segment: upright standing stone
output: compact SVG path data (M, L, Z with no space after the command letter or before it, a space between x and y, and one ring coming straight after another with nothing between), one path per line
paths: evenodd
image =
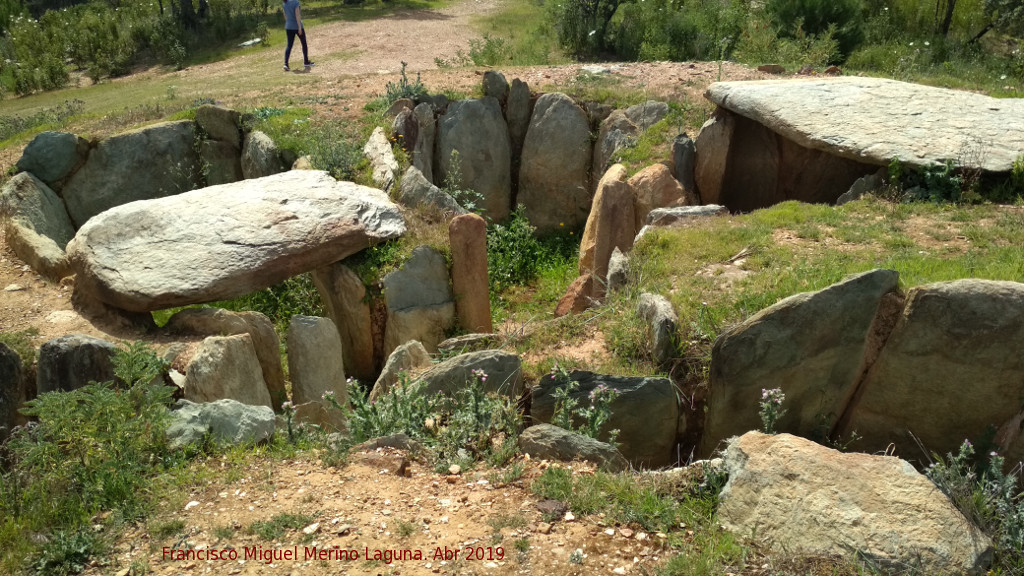
M596 183L610 166L619 151L635 145L640 132L639 128L620 110L615 110L600 123L597 139L594 144L592 179Z
M664 296L647 293L643 293L640 297L637 308L638 314L646 322L651 343L651 351L655 365L661 368L666 368L672 360L678 357L678 338L677 334L678 322L678 317L671 304Z
M20 356L4 343L0 342L0 442L1 444L15 423L16 412L21 400L22 380L22 364Z
M456 172L453 162L456 157L460 181L453 183L463 189L473 190L484 197L483 207L488 218L494 221L504 220L510 214L511 202L510 152L508 129L497 100L489 97L477 100L471 99L452 102L445 113L439 118L435 162L435 182L441 186Z
M195 189L201 185L201 168L195 144L195 124L189 121L163 123L116 135L101 141L91 150L86 161L68 180L61 193L70 216L78 228L92 217L113 207L136 201L166 197Z
M640 230L646 223L647 217L651 210L665 207L682 205L695 205L700 202L696 196L688 197L684 188L672 175L668 167L659 163L646 167L629 179L629 184L634 194L634 209L635 227L634 234Z
M489 333L493 331L489 300L486 237L486 223L482 217L473 214L455 217L449 225L449 233L452 258L452 281L458 319L461 327L468 332Z
M114 344L91 336L83 335L68 335L48 341L41 346L37 363L37 393L42 394L47 392L70 391L86 385L90 382L105 382L114 380L114 368L112 360L118 349Z
M240 152L237 148L226 142L214 140L204 140L200 146L200 157L205 167L205 182L207 186L230 183L244 179L242 171Z
M684 133L677 136L674 140L672 146L672 154L674 170L674 175L679 182L683 187L688 197L697 197L697 190L695 180L695 175L696 149L693 140L686 134Z
M402 110L396 115L392 125L392 134L396 141L404 151L410 154L414 152L418 137L419 123L413 111L407 108Z
M520 173L518 202L525 206L526 215L539 233L549 233L564 229L579 229L586 221L591 203L589 180L591 161L590 128L586 113L565 94L550 93L542 96L537 101L524 143Z
M364 147L363 152L370 162L372 169L372 179L377 186L386 192L390 191L396 180L399 168L397 161L392 150L391 145L384 133L383 128L377 127L372 133Z
M242 150L241 161L242 172L245 179L261 178L282 172L284 168L277 146L269 136L260 131L253 131L246 136Z
M87 158L89 151L89 141L70 133L47 131L39 134L28 144L16 165L19 171L28 172L40 179L55 191L60 192L64 182Z
M420 342L414 340L405 343L394 350L389 357L369 396L370 401L375 401L388 392L400 380L400 376L404 374L409 377L409 382L413 381L413 370L424 369L430 366L431 360L430 355Z
M412 163L430 183L435 183L433 171L433 153L435 140L436 124L433 107L430 103L424 102L417 105L413 110L418 124L418 130L414 149L412 155Z
M328 315L334 321L340 336L344 367L351 376L365 383L374 377L375 368L370 307L366 297L366 288L358 275L346 266L339 262L316 269L312 276L314 285L317 289Z
M509 93L509 85L504 75L497 71L489 70L484 73L482 84L483 92L485 97L495 97L503 106L507 100Z
M331 404L322 396L328 392L333 392L338 403L345 406L348 399L342 352L342 343L337 329L331 319L296 315L290 320L287 338L288 362L289 372L292 384L292 400L297 405L312 402L319 403L327 408ZM332 423L338 428L343 427L343 420L340 412L332 408L328 408Z
M511 170L513 191L518 192L522 150L533 109L533 102L528 84L517 78L512 81L506 108L506 115L511 146Z
M184 399L195 402L212 402L224 399L231 399L248 405L272 407L272 400L263 376L252 338L248 333L230 336L212 336L204 339L186 367L186 377L184 391Z
M617 248L625 253L632 249L635 232L632 225L634 204L630 185L626 181L626 169L620 163L611 167L599 183L580 246L579 269L580 274L592 273L596 281L594 297L602 297L605 291L609 261L613 251Z
M75 235L74 228L61 199L44 183L29 173L22 173L13 177L0 192L0 217L6 217L7 221L3 227L7 242L16 255L38 273L53 280L59 280L70 273L70 264L65 252L66 245Z
M281 358L280 342L270 318L256 311L234 312L218 308L189 308L176 313L170 318L165 326L167 330L205 336L224 336L242 334L250 335L274 409L278 410L287 397Z
M411 340L419 340L429 352L436 351L439 343L444 340L444 332L454 324L455 310L446 261L443 255L428 246L419 246L413 250L411 257L397 270L386 275L383 280L384 293L387 309L387 319L384 341L384 353L388 354L402 344Z
M224 142L231 145L235 150L239 150L242 144L241 131L241 116L240 112L221 106L206 104L199 106L196 110L196 123L211 139Z

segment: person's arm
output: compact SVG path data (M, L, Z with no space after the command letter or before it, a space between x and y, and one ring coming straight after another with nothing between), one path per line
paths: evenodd
M295 11L296 22L298 26L298 33L300 36L304 34L304 28L302 22L301 11L300 6L296 6Z

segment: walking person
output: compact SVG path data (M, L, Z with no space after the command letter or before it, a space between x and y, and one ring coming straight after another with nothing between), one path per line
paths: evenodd
M307 43L302 20L299 0L283 0L283 10L285 17L285 26L287 37L287 45L285 53L284 70L289 72L289 58L296 35L299 37L303 54L304 65L307 69L316 63L309 61Z

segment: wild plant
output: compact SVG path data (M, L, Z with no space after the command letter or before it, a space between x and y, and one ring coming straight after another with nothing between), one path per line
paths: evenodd
M412 438L424 440L433 436L431 429L440 411L438 395L427 395L422 392L423 382L410 382L405 373L399 375L399 381L384 394L375 400L370 400L369 396L370 390L352 377L348 379L349 405L341 406L333 392L325 393L324 398L336 409L343 411L346 417L350 438L354 444L374 438L395 434L405 434Z
M985 464L979 464L980 474L975 466L975 449L969 440L964 440L956 454L947 454L946 460L934 454L934 461L925 471L927 476L969 520L992 538L996 553L993 569L1005 574L1024 574L1024 496L1019 485L1019 476L1023 467L1019 464L1008 474L1003 471L1006 463L1004 458L994 451L989 453Z
M606 431L604 429L612 414L611 405L620 394L618 390L602 384L592 389L588 395L589 406L580 406L575 394L579 388L579 382L571 379L569 372L556 362L549 374L555 383L556 388L553 394L555 401L552 424L571 431L577 432L586 436L597 439L604 433L606 442L616 448L619 430L615 429ZM575 425L578 420L581 424Z
M767 434L776 434L775 428L778 421L785 415L787 411L781 407L785 399L785 396L780 388L762 389L762 393L759 412L762 423L762 431Z
M471 188L464 188L462 182L463 179L460 156L458 150L452 150L444 185L443 191L449 195L462 207L470 212L482 215L487 210L483 207L484 197L482 194Z
M411 98L428 93L420 78L420 73L417 73L415 82L411 82L406 74L407 62L401 61L401 76L397 84L392 82L388 82L385 87L386 97L390 103L402 98Z

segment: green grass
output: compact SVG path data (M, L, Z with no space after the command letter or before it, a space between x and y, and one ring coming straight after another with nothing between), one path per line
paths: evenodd
M247 528L247 532L267 541L277 541L282 539L288 531L300 530L313 522L314 518L310 515L290 513L280 513L265 521L258 521L254 522Z
M959 206L922 203L895 205L872 197L840 207L789 202L745 215L713 220L702 226L656 230L633 250L634 277L643 279L611 303L625 306L640 291L662 293L670 299L680 318L682 342L688 343L690 356L705 356L715 338L723 329L792 294L822 289L852 274L882 267L899 271L903 289L932 282L969 278L1019 281L1024 275L1024 210L994 206ZM744 275L728 288L707 266L724 263L742 251L749 253L741 267ZM967 242L949 242L946 247L925 232L937 221L949 221L944 237L966 236ZM637 333L623 327L622 315L605 324L605 332ZM628 336L622 346L626 350L642 348L642 341L630 345Z
M571 61L559 47L557 37L551 24L543 0L526 0L517 2L504 2L498 11L477 18L474 24L484 37L471 45L470 60L479 65L502 66L546 65L567 63Z

